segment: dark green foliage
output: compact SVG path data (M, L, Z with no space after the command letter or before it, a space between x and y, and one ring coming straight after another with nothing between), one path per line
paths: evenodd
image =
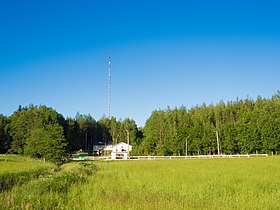
M9 119L6 117L0 114L0 154L6 153L8 150L10 146L11 140L9 134Z
M66 145L67 147L66 141L63 134L63 129L60 125L56 124L50 124L42 128L33 129L31 132L30 137L26 140L26 144L24 148L24 153L30 156L35 157L42 157L49 161L51 161L60 164L62 160L66 155Z
M133 149L130 155L186 155L186 139L188 136L188 155L205 154L218 154L216 135L216 130L219 135L220 146L219 149L221 153L227 154L248 153L277 153L280 149L280 94L279 90L271 99L266 99L259 97L255 100L249 99L232 101L225 103L222 101L215 105L204 105L193 107L188 110L184 107L172 109L153 111L144 128L138 128L134 120L127 118L123 120L118 120L114 117L108 118L104 117L97 121L89 115L83 115L77 114L75 118L67 118L66 120L54 110L45 106L36 107L38 106L21 107L10 117L0 116L0 153L8 152L18 154L25 154L35 157L42 157L59 163L68 153L82 149L91 152L95 144L116 144L120 142L127 142L127 132L129 132L129 139Z
M82 149L91 152L95 144L106 144L111 143L115 144L122 141L127 142L127 131L129 131L130 139L130 143L136 148L140 144L142 137L142 132L139 131L134 120L126 119L117 121L116 118L103 118L97 122L89 115L83 115L77 114L75 118L67 118L66 120L54 110L45 106L35 106L31 105L27 107L20 107L8 118L1 115L0 118L0 143L1 149L0 153L5 153L8 151L13 154L24 154L33 157L46 159L60 164L67 155L68 153Z
M19 108L10 118L11 123L9 128L12 139L11 147L9 151L10 153L19 154L25 154L33 157L42 158L55 162L59 164L63 159L66 155L66 148L67 144L64 135L64 131L62 126L64 121L64 118L54 110L45 106L35 107L37 106L30 105L29 107Z
M90 152L93 148L93 145L102 144L109 144L111 143L116 144L120 142L127 142L127 130L129 131L130 139L130 144L135 148L141 141L142 133L138 129L135 121L127 118L124 120L117 120L113 117L109 118L102 117L99 121L95 121L90 115L83 115L77 114L76 118L67 118L66 120L67 124L65 130L65 135L67 140L69 144L68 151L76 151L82 149Z
M239 100L227 103L221 102L215 106L211 105L208 106L204 105L194 107L187 111L184 107L179 108L155 111L147 121L144 130L144 138L142 142L139 146L141 154L146 155L186 155L186 138L188 137L188 155L205 154L218 154L216 135L217 130L219 135L220 149L221 153L226 154L251 153L277 153L280 149L280 108L279 92L270 99L263 99L260 97L255 101L251 99Z

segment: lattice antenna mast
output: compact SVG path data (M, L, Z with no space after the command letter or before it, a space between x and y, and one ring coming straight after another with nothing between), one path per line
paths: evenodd
M112 117L111 116L110 112L111 110L110 111L111 101L111 56L109 51L108 69L108 118Z

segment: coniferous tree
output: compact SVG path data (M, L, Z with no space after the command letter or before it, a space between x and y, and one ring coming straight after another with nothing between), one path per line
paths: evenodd
M0 154L6 153L8 150L10 146L11 140L10 141L9 130L9 119L1 114L0 115Z

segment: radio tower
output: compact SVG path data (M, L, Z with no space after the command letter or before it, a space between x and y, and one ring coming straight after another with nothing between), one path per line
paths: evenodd
M108 69L108 118L112 117L110 115L111 96L111 56L109 51Z

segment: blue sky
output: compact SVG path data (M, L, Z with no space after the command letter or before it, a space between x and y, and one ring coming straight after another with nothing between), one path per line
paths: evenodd
M29 104L46 105L55 109L66 117L74 117L77 112L91 115L97 120L107 113L107 85L108 51L112 54L111 115L119 119L127 117L134 119L139 126L143 126L153 110L184 105L188 108L204 103L208 104L248 97L255 98L259 95L269 98L279 90L280 66L280 3L276 1L241 1L237 0L221 1L186 0L160 1L99 1L95 0L87 1L17 1L0 1L0 87L1 91L0 114L11 115L19 105L25 106Z

